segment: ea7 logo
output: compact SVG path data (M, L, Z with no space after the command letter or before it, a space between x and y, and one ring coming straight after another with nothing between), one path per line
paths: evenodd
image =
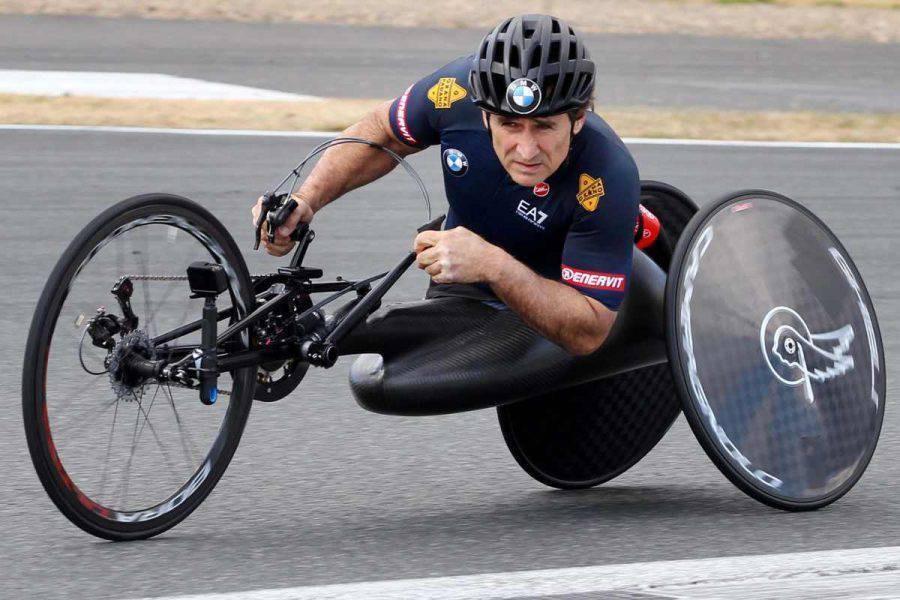
M544 229L543 223L547 218L549 214L542 212L525 200L521 200L517 207L517 214L539 228Z

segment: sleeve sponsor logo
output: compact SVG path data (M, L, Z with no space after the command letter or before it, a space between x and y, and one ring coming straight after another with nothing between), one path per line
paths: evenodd
M414 145L418 145L417 141L410 132L407 124L406 115L408 99L411 90L413 86L411 84L399 99L396 113L397 125L403 139L407 142Z
M562 280L571 285L579 287L598 290L624 292L625 290L625 276L621 274L597 272L577 269L566 265L561 265L561 272Z
M433 103L436 109L450 109L453 103L467 96L467 93L465 88L456 83L456 79L451 77L440 78L438 82L428 90L427 95L428 99Z
M594 178L583 172L579 177L579 191L576 196L578 203L586 210L590 212L595 211L599 203L599 198L605 195L605 191L603 182L601 178Z

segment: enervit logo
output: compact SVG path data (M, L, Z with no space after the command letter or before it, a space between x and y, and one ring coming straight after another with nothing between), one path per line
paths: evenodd
M540 182L534 186L533 191L534 195L541 198L545 197L549 194L550 188L549 184L545 182Z
M856 335L850 324L829 332L813 334L797 312L787 306L779 306L770 310L763 319L760 329L760 345L768 367L778 380L787 386L802 386L806 400L811 404L815 400L811 381L822 383L846 373L854 368L854 358L847 354Z
M582 270L573 268L566 265L562 265L561 274L562 280L570 284L580 287L600 290L625 292L625 276L620 274L614 274Z

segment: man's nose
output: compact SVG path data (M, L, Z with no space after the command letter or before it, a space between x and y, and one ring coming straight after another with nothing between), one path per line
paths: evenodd
M525 134L518 140L517 147L517 152L523 160L527 161L536 158L539 153L539 148L536 140L532 136Z

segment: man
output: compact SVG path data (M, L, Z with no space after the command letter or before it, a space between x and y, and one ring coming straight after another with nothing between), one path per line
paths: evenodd
M589 110L595 81L594 66L583 43L565 22L547 15L524 15L505 20L483 39L475 55L456 60L409 87L399 98L383 105L341 134L375 141L404 156L439 143L450 210L443 231L419 233L414 242L418 266L433 278L427 297L458 295L501 302L516 312L526 324L574 355L592 354L608 336L629 281L640 190L638 170L623 142L601 118ZM265 250L280 257L291 250L290 232L336 198L389 172L396 165L385 153L360 145L344 145L328 150L295 196L299 206Z

